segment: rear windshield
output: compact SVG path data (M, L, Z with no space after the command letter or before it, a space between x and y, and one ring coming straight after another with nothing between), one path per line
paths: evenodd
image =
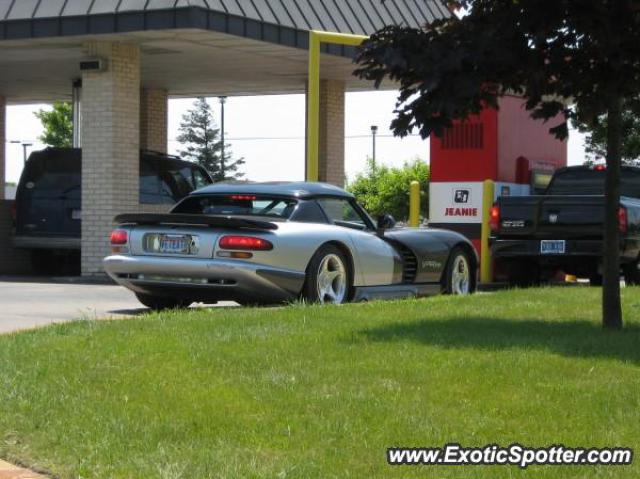
M257 196L251 195L239 194L237 195L195 196L186 199L175 207L172 212L186 214L224 215L253 216L258 216L285 219L289 219L294 212L297 201L293 199L268 196Z
M566 170L557 173L549 186L546 194L551 195L604 195L606 171L579 169L574 170ZM640 198L640 173L631 169L623 168L621 175L621 195L629 197Z
M71 157L66 157L51 158L49 157L31 161L27 164L27 168L23 177L27 190L54 190L60 192L67 192L80 187L81 181L81 165L79 159Z

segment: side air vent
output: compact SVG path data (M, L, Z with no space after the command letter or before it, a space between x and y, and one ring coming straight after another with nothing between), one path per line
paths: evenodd
M413 252L408 248L403 245L398 245L399 251L403 259L403 283L414 283L417 275L417 259Z
M464 123L454 124L453 126L445 130L442 140L442 149L482 149L484 146L484 128L482 123L468 123Z

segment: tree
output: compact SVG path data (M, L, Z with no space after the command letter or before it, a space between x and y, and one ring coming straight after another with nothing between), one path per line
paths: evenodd
M421 29L387 27L373 35L359 50L357 76L379 84L386 78L399 82L400 89L395 118L392 125L395 135L404 136L417 127L424 139L432 133L439 135L456 120L463 120L487 107L498 108L498 98L508 93L521 94L532 117L549 121L561 116L560 120L552 121L550 131L560 139L568 136L567 121L572 119L593 127L602 115L607 115L607 160L604 243L603 325L608 328L621 328L619 236L617 214L619 203L623 101L640 96L640 0L460 0L454 4L466 13L459 19L453 17L437 21Z
M197 163L207 170L215 181L220 181L241 179L244 175L239 169L245 163L244 159L232 159L229 145L225 144L225 149L224 159L222 155L222 142L220 138L220 131L216 124L209 104L205 98L201 97L196 99L191 110L184 115L179 129L180 133L177 138L178 142L185 146L184 150L180 151L180 156L185 159Z
M43 143L51 147L64 148L69 148L73 146L73 111L71 103L67 102L54 102L51 110L40 110L34 113L36 117L40 120L44 128L44 132L38 139Z
M384 165L375 167L372 159L368 159L368 168L364 173L358 174L353 182L348 185L347 189L356 196L359 203L363 205L368 212L375 216L387 213L392 214L397 220L406 221L408 217L410 199L409 194L411 181L419 181L421 185L423 211L428 211L428 193L430 172L429 167L426 163L417 159L411 162L406 162L402 168L390 168Z
M622 134L621 159L623 164L636 164L640 159L640 98L633 101L626 101L622 113ZM608 125L607 116L604 115L597 118L593 125L584 124L574 121L574 125L581 133L586 133L585 148L588 157L588 163L592 164L595 160L606 157L607 145L607 131Z

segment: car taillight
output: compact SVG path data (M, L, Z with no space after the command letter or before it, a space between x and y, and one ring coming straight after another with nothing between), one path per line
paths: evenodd
M273 249L273 244L265 239L247 236L225 236L220 239L219 245L221 249L236 250L251 250L268 251Z
M628 228L628 222L627 211L625 207L619 207L618 212L618 221L619 229L620 233L624 234L627 232Z
M110 240L111 246L111 250L113 254L120 254L129 252L128 243L128 232L125 230L114 230L111 234Z
M500 221L501 219L499 206L495 205L490 209L489 216L490 214L489 221L489 225L492 232L497 233L500 228Z
M112 230L110 241L112 245L123 245L127 244L128 240L128 232L124 230L114 230L113 232Z

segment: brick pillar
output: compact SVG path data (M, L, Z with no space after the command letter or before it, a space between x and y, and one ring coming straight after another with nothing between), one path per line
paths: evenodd
M0 96L0 200L4 199L5 195L6 167L6 101L4 97Z
M336 80L321 80L320 96L319 167L319 180L344 187L345 179L345 82Z
M113 226L113 218L118 214L138 211L139 195L140 104L140 51L136 45L120 43L94 42L84 45L86 56L104 58L107 62L107 69L103 72L87 72L83 73L82 158L82 274L86 276L104 275L101 261L109 252L108 238Z
M168 140L167 132L168 128L168 95L166 90L158 89L143 89L141 92L140 115L140 147L143 149L166 153Z

